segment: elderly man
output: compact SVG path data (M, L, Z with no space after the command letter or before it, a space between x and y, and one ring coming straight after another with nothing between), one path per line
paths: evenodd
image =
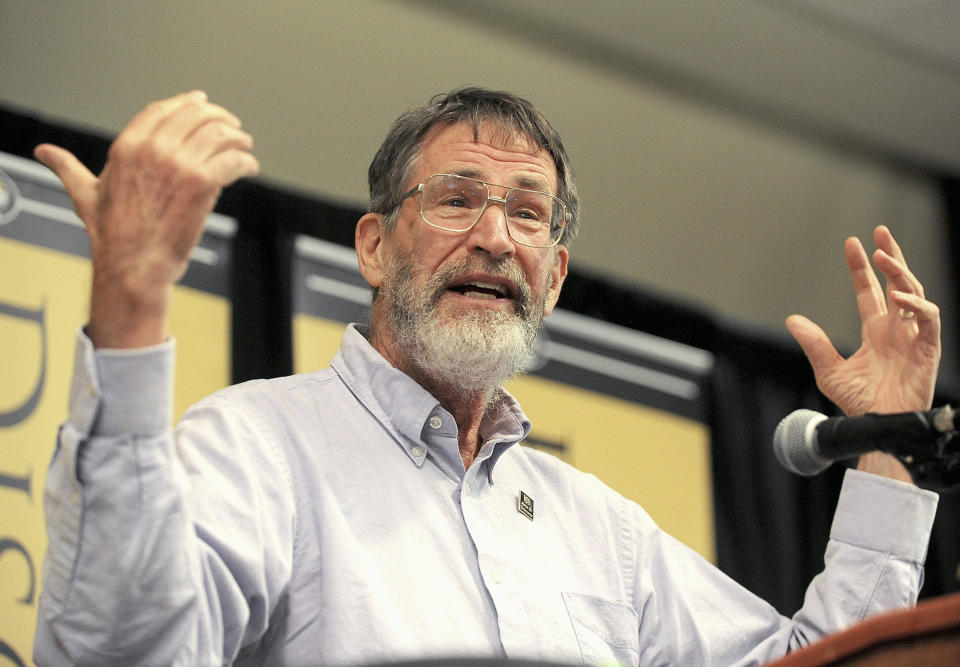
M172 345L166 327L170 294L222 186L259 169L236 117L195 91L150 105L115 139L105 170L96 178L64 150L44 144L35 154L60 176L90 234L94 272L89 325L80 333L70 410L48 478L49 549L36 643L39 664L360 664L378 660L466 656L524 658L571 663L676 664L758 664L880 610L915 602L937 496L912 486L907 472L887 454L869 454L845 481L823 571L810 586L804 607L789 620L658 529L643 509L554 458L518 445L531 425L501 383L523 368L541 324L557 302L578 222L578 199L565 151L555 131L527 101L505 93L464 88L399 117L370 167L371 211L356 224L356 248L361 271L376 293L369 326L350 326L329 369L291 377L251 382L218 392L189 410L175 430L169 429ZM883 291L857 239L845 246L863 323L863 347L845 361L813 322L794 316L787 324L810 358L821 387L848 414L928 409L939 357L939 318L889 232L876 230L874 261L888 281ZM536 513L517 511L536 497Z

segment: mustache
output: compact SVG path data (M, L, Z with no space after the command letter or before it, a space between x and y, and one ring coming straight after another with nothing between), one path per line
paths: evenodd
M448 286L460 281L463 277L472 273L485 273L491 276L504 279L510 283L513 288L516 313L520 318L525 318L529 315L532 305L532 290L526 280L523 272L517 264L507 259L498 260L488 256L470 255L463 259L445 266L434 273L424 287L431 306L437 305L445 293Z

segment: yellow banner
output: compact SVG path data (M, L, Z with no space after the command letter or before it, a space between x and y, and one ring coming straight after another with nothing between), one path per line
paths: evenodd
M0 364L3 380L0 384L0 519L0 664L30 664L43 559L47 544L43 514L43 489L46 470L55 445L57 428L66 415L76 329L86 321L90 278L89 262L86 258L0 237ZM170 332L178 339L175 398L176 418L193 402L230 383L230 305L226 299L183 286L175 288Z

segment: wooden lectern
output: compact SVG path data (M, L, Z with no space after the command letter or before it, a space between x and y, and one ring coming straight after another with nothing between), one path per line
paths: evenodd
M914 608L884 613L869 618L845 631L834 634L776 661L768 663L767 667L816 667L838 665L881 667L936 667L960 665L960 593L923 601Z

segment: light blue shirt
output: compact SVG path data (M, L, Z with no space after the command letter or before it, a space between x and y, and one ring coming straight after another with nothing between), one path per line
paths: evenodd
M49 538L35 649L36 663L189 665L242 664L336 665L446 656L502 656L587 664L698 665L758 664L876 612L916 602L937 495L879 477L851 471L845 481L826 554L826 570L811 583L803 609L789 620L662 531L640 507L553 457L519 445L531 426L515 400L504 392L481 424L482 448L468 471L462 466L454 420L428 392L388 364L352 326L329 369L285 378L249 382L218 392L190 409L175 430L170 430L173 343L136 351L96 351L80 333L70 409L48 477L46 504ZM521 494L533 500L533 520L517 508Z

